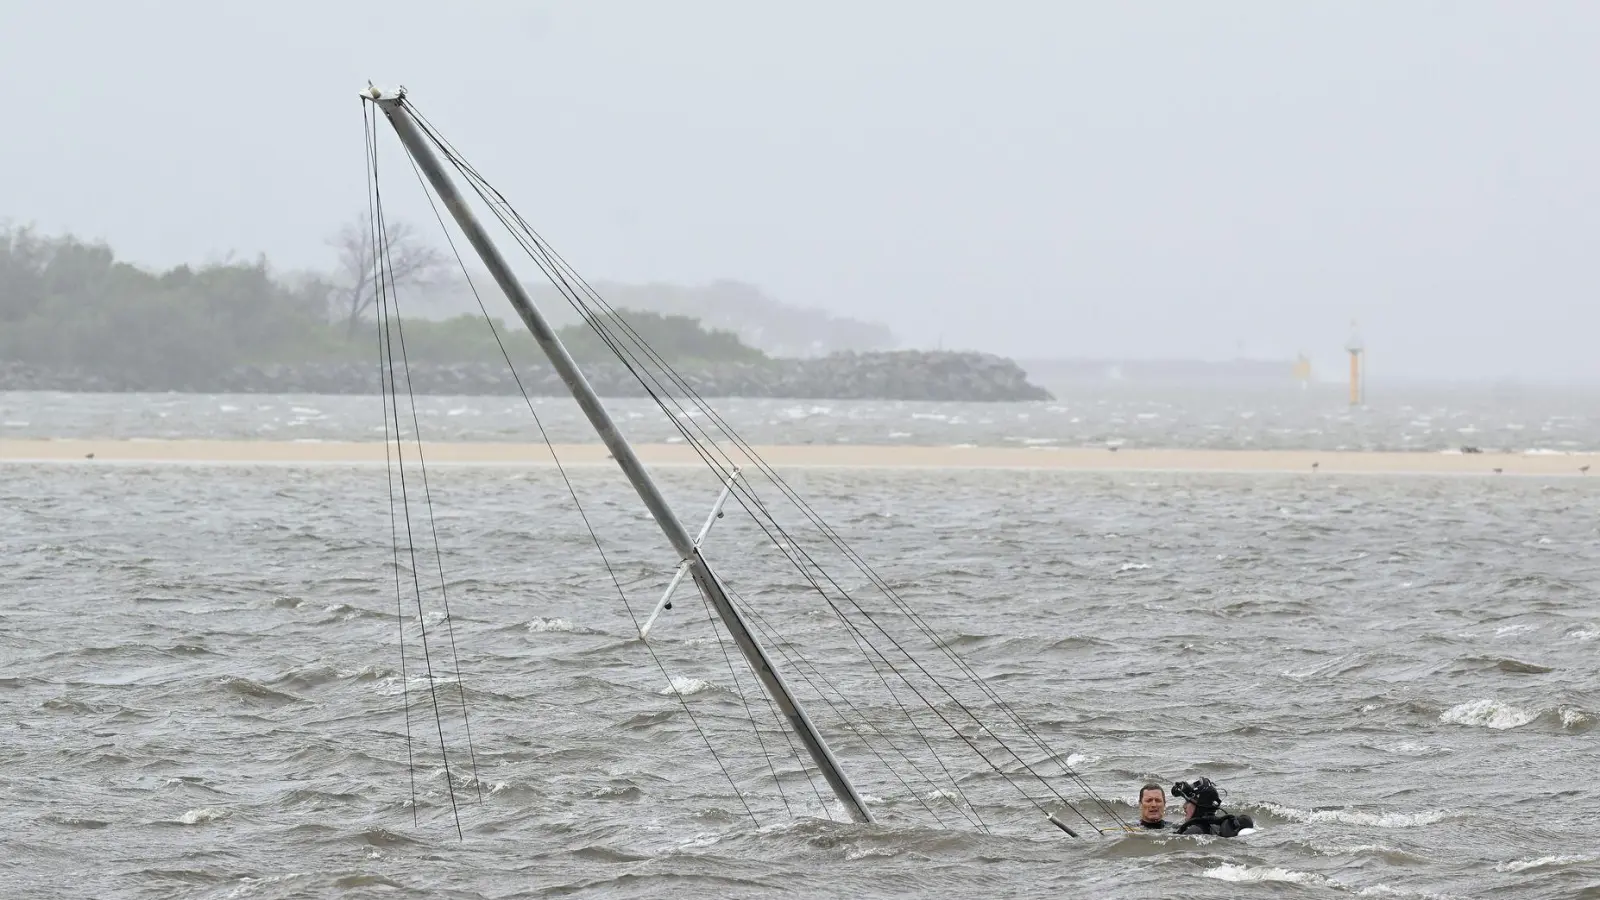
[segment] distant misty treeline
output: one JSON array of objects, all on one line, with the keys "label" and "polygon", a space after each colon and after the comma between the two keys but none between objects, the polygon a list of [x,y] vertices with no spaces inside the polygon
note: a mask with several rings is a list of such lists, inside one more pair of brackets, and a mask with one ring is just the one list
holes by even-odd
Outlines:
[{"label": "distant misty treeline", "polygon": [[[863,352],[896,349],[899,340],[886,325],[778,302],[751,284],[732,280],[719,280],[706,285],[686,286],[662,283],[634,284],[594,281],[589,285],[614,308],[692,317],[709,328],[731,331],[746,344],[775,357],[815,357],[843,351]],[[418,292],[417,314],[438,318],[478,310],[468,283],[459,280],[441,285],[429,285]],[[578,323],[578,313],[536,269],[530,273],[519,273],[542,310],[556,324]],[[472,273],[470,281],[482,293],[494,284],[487,274]]]},{"label": "distant misty treeline", "polygon": [[315,275],[276,276],[265,261],[219,263],[154,272],[117,260],[111,248],[69,236],[45,238],[24,227],[0,231],[0,359],[34,364],[46,368],[75,368],[93,372],[159,375],[179,382],[226,369],[242,360],[310,358],[339,351],[337,333],[328,327],[330,285]]},{"label": "distant misty treeline", "polygon": [[[73,237],[42,235],[27,227],[0,228],[0,361],[127,375],[176,386],[191,385],[236,366],[307,362],[378,360],[371,235],[360,220],[330,239],[337,261],[325,271],[282,271],[263,258],[221,261],[154,271],[119,260],[110,246]],[[893,345],[887,328],[780,305],[747,286],[723,281],[705,288],[597,285],[602,297],[670,361],[759,361],[770,356],[810,355],[844,349],[877,349]],[[398,224],[389,227],[387,262],[405,318],[405,351],[412,361],[463,362],[499,359],[501,352],[455,263]],[[530,278],[538,300],[579,359],[609,354],[578,314],[546,284],[541,291]],[[538,357],[531,339],[489,279],[472,277],[507,349],[519,364]]]}]

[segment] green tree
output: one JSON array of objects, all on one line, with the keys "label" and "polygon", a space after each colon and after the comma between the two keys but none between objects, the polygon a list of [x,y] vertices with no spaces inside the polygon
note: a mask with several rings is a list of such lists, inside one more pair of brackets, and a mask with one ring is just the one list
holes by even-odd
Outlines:
[{"label": "green tree", "polygon": [[573,324],[560,329],[558,333],[575,358],[581,360],[610,359],[614,354],[593,327],[598,322],[608,333],[617,336],[620,347],[632,353],[640,353],[630,336],[637,335],[670,364],[702,362],[764,362],[767,358],[761,351],[744,344],[733,331],[703,328],[697,318],[636,310],[618,310],[614,313],[591,317],[583,324]]},{"label": "green tree", "polygon": [[48,368],[72,367],[165,388],[191,384],[242,363],[273,361],[326,342],[328,285],[311,278],[292,286],[276,278],[264,258],[251,263],[218,263],[196,269],[185,265],[157,274],[116,260],[110,248],[71,237],[42,238],[26,227],[0,232],[0,356]]},{"label": "green tree", "polygon": [[[0,360],[15,360],[46,368],[73,368],[156,389],[199,387],[237,365],[329,360],[376,361],[376,340],[353,340],[363,319],[346,266],[329,273],[280,274],[262,257],[152,272],[118,260],[109,247],[70,236],[44,237],[27,228],[0,228]],[[622,333],[624,321],[672,365],[766,360],[731,331],[704,328],[695,317],[630,310],[601,319],[613,333]],[[410,362],[499,362],[501,347],[480,315],[443,320],[404,319],[405,353]],[[562,339],[582,363],[610,361],[614,355],[587,323],[561,328]],[[500,339],[518,366],[544,360],[521,322],[497,323]]]}]

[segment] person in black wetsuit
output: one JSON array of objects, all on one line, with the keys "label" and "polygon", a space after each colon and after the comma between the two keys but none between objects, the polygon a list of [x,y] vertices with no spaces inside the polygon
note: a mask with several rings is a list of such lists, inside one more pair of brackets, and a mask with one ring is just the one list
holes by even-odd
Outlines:
[{"label": "person in black wetsuit", "polygon": [[1202,777],[1193,782],[1177,782],[1172,789],[1172,795],[1186,799],[1184,810],[1187,819],[1175,830],[1180,834],[1206,834],[1224,837],[1235,837],[1243,830],[1254,827],[1253,819],[1247,814],[1236,814],[1224,813],[1221,809],[1220,791],[1216,785],[1207,778]]}]

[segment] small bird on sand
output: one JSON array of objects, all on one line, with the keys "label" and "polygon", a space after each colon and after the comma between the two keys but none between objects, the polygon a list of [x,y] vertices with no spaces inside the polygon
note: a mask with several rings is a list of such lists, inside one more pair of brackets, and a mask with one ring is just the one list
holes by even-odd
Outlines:
[{"label": "small bird on sand", "polygon": [[1495,467],[1493,470],[1494,473],[1498,474],[1502,473],[1503,469],[1499,467]]},{"label": "small bird on sand", "polygon": [[1586,474],[1590,467],[1590,465],[1586,464],[1579,468],[1580,473]]},{"label": "small bird on sand", "polygon": [[95,455],[93,452],[91,452],[86,454],[86,459],[93,459]]}]

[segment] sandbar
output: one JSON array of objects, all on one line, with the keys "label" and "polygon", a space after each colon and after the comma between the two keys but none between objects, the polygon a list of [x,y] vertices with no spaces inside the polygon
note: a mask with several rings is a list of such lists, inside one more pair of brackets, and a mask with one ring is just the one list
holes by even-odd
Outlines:
[{"label": "sandbar", "polygon": [[[1076,471],[1145,471],[1247,473],[1584,476],[1600,458],[1600,453],[1250,450],[1158,448],[1050,447],[800,444],[753,447],[755,453],[775,469],[842,468],[897,469],[1019,469]],[[384,465],[396,448],[381,442],[73,438],[69,439],[0,439],[0,464],[65,463],[359,465]],[[422,453],[427,464],[535,467],[553,466],[552,448],[542,443],[423,442]],[[704,463],[694,448],[684,444],[635,444],[637,455],[650,467],[698,466]],[[614,465],[603,443],[554,444],[554,454],[564,466]],[[719,444],[717,460],[752,466],[750,456],[731,444]],[[410,440],[404,444],[404,461],[415,464],[418,446]]]}]

